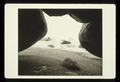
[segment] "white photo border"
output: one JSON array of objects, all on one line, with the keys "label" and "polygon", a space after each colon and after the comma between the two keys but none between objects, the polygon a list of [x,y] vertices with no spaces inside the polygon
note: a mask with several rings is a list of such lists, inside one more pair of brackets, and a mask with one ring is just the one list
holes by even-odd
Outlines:
[{"label": "white photo border", "polygon": [[[114,79],[116,76],[116,40],[116,8],[115,4],[5,4],[5,18],[4,16],[5,22],[5,53],[4,60],[5,78],[11,78],[34,79],[32,78],[39,79]],[[102,68],[103,66],[102,77],[101,75],[99,76],[34,76],[24,76],[18,75],[18,11],[19,7],[21,9],[102,9],[102,45],[102,53],[103,57]]]}]

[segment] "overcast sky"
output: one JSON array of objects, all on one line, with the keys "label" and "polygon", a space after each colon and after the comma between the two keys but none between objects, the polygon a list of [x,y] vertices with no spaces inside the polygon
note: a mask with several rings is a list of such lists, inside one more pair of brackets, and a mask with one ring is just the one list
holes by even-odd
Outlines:
[{"label": "overcast sky", "polygon": [[44,15],[47,23],[48,31],[48,32],[45,37],[49,37],[48,36],[52,38],[54,38],[58,40],[64,39],[68,40],[72,39],[76,44],[79,44],[78,37],[78,35],[80,31],[82,25],[83,24],[76,21],[68,15],[58,16],[48,16],[45,12]]}]

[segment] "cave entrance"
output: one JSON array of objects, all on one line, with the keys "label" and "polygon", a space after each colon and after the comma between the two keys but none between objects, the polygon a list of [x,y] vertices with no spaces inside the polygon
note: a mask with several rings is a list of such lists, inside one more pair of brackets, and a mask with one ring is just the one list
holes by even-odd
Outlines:
[{"label": "cave entrance", "polygon": [[70,50],[77,51],[81,51],[80,48],[81,45],[78,38],[79,38],[79,33],[82,27],[83,23],[78,22],[71,17],[67,14],[62,16],[50,16],[43,12],[44,15],[46,20],[47,26],[47,33],[43,38],[33,45],[33,47],[49,48],[54,49],[60,49],[67,50],[65,49]]}]

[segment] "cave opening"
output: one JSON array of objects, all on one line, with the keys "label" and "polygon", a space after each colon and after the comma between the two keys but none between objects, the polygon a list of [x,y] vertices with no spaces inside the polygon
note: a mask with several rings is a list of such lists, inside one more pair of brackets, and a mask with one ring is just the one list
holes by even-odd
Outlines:
[{"label": "cave opening", "polygon": [[80,52],[84,51],[83,52],[87,51],[83,48],[82,49],[79,39],[79,34],[82,27],[83,23],[81,23],[72,18],[69,14],[61,15],[63,16],[50,16],[48,15],[43,11],[44,16],[46,21],[47,27],[47,32],[45,36],[40,40],[31,46],[34,47],[46,48],[53,49],[58,49],[67,50]]},{"label": "cave opening", "polygon": [[93,10],[89,9],[72,10],[60,9],[41,9],[19,9],[19,22],[18,20],[19,28],[19,49],[17,50],[21,51],[26,49],[30,47],[44,48],[57,49],[61,49],[73,51],[82,52],[87,51],[97,56],[102,57],[102,18],[102,14],[101,10],[91,9]]}]

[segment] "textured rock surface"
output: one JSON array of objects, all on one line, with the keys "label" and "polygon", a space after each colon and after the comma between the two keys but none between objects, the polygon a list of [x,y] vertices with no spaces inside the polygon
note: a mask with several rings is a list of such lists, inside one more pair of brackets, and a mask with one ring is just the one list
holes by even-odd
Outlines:
[{"label": "textured rock surface", "polygon": [[[92,54],[81,52],[80,54],[80,52],[78,53],[70,51],[63,50],[57,49],[47,49],[31,47],[19,53],[19,58],[18,56],[19,62],[19,75],[102,75],[102,60],[98,58],[90,56]],[[77,67],[78,69],[76,70],[70,70]],[[64,62],[64,66],[62,65]],[[78,70],[79,68],[81,70]]]},{"label": "textured rock surface", "polygon": [[69,70],[76,71],[80,71],[80,68],[76,61],[74,61],[70,58],[66,58],[63,62],[62,65],[68,69]]}]

